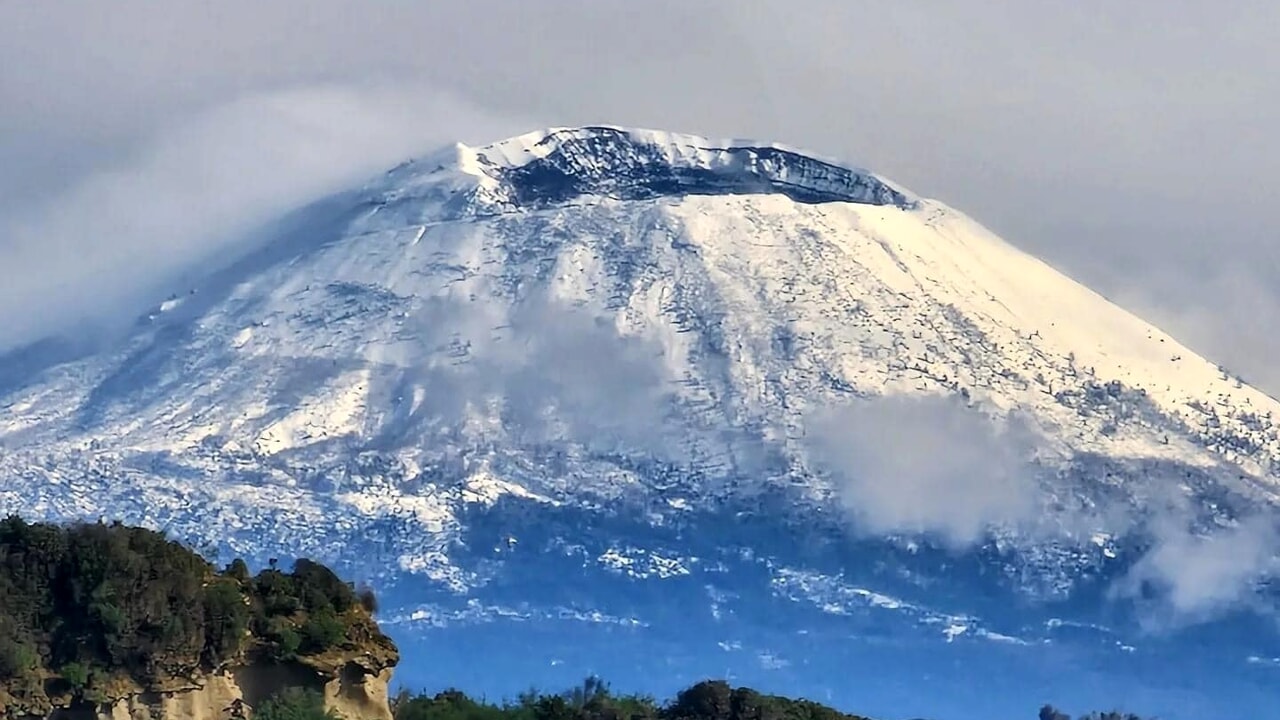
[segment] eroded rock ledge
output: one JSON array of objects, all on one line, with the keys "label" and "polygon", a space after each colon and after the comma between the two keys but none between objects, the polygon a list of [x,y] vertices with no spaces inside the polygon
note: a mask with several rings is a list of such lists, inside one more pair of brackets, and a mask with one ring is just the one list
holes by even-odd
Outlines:
[{"label": "eroded rock ledge", "polygon": [[225,667],[209,673],[187,678],[173,678],[161,687],[147,689],[122,685],[112,696],[93,702],[67,695],[55,694],[36,706],[27,706],[14,698],[0,696],[4,708],[0,716],[6,720],[220,720],[252,719],[254,709],[270,698],[292,688],[314,691],[323,697],[325,707],[350,720],[392,720],[389,705],[389,683],[398,654],[383,650],[360,649],[286,662],[265,661]]}]

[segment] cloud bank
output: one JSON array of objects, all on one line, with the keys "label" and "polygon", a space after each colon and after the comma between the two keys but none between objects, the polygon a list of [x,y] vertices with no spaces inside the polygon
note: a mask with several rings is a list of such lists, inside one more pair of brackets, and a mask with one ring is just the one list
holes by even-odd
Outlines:
[{"label": "cloud bank", "polygon": [[[1280,528],[1275,517],[1263,510],[1235,524],[1206,534],[1192,530],[1182,517],[1172,513],[1156,517],[1151,528],[1154,536],[1153,545],[1114,588],[1116,596],[1140,599],[1148,610],[1155,610],[1147,619],[1154,624],[1186,624],[1211,619],[1224,612],[1245,607],[1259,607],[1257,592],[1262,582],[1280,575]],[[1154,591],[1154,605],[1148,592]]]},{"label": "cloud bank", "polygon": [[[0,218],[26,213],[27,206],[137,165],[175,126],[230,105],[296,88],[390,86],[405,88],[391,102],[362,102],[336,117],[381,124],[380,113],[403,117],[399,104],[433,107],[428,87],[504,119],[536,118],[515,127],[602,122],[655,126],[716,136],[763,137],[846,158],[903,182],[917,192],[947,201],[1106,294],[1153,318],[1212,358],[1280,393],[1280,378],[1268,359],[1280,351],[1280,291],[1270,279],[1280,262],[1271,177],[1280,160],[1280,51],[1270,30],[1280,25],[1280,4],[1241,0],[1226,14],[1206,2],[1094,7],[1001,0],[937,5],[826,0],[711,0],[696,5],[670,0],[635,5],[563,0],[539,2],[389,3],[357,10],[336,0],[200,3],[202,2],[5,3],[0,18]],[[99,256],[108,236],[85,231],[42,252],[16,249],[0,234],[5,280],[63,272],[54,258]],[[45,308],[39,303],[7,312],[25,333]],[[379,134],[369,130],[327,136],[357,149]],[[499,137],[464,122],[452,132],[470,140]],[[263,133],[289,131],[265,121]]]},{"label": "cloud bank", "polygon": [[178,122],[155,137],[130,161],[87,175],[66,191],[24,212],[9,214],[0,223],[0,352],[77,324],[126,323],[147,304],[163,300],[176,276],[197,265],[225,263],[246,249],[243,243],[249,229],[328,193],[352,186],[405,159],[465,137],[491,137],[512,127],[449,95],[405,87],[361,88],[332,86],[299,88],[241,98]]},{"label": "cloud bank", "polygon": [[1156,495],[1148,499],[1149,517],[1140,524],[1124,503],[1046,514],[1045,496],[1030,458],[1037,444],[1030,429],[1014,416],[996,422],[953,398],[934,396],[892,396],[850,402],[813,413],[807,424],[808,454],[814,468],[831,478],[857,532],[874,536],[886,533],[936,537],[954,549],[964,549],[986,540],[993,529],[1011,528],[1032,534],[1045,533],[1045,541],[1061,541],[1064,528],[1083,538],[1100,531],[1120,537],[1149,537],[1149,547],[1139,555],[1123,557],[1129,568],[1111,587],[1112,598],[1137,600],[1152,628],[1202,622],[1243,607],[1265,608],[1257,602],[1260,583],[1280,576],[1280,517],[1265,506],[1236,523],[1207,530],[1193,520],[1206,509],[1198,507],[1171,482],[1157,481]]}]

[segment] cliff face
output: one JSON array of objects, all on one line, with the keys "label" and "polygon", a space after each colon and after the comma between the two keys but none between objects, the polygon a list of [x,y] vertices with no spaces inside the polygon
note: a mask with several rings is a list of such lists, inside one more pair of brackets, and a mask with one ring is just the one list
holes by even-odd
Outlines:
[{"label": "cliff face", "polygon": [[220,570],[187,548],[152,531],[115,524],[59,526],[29,523],[12,516],[0,522],[0,720],[229,720],[252,717],[253,709],[286,690],[303,690],[322,699],[326,708],[351,720],[390,720],[386,684],[400,656],[394,642],[380,631],[372,616],[377,598],[345,582],[321,564],[299,557],[289,573],[272,566],[253,576],[239,559]]},{"label": "cliff face", "polygon": [[349,720],[392,720],[389,704],[389,684],[395,659],[369,652],[336,655],[322,658],[310,658],[288,663],[263,663],[223,669],[191,680],[184,685],[176,683],[164,691],[138,690],[95,705],[68,699],[54,699],[49,709],[5,707],[0,717],[18,720],[217,720],[251,720],[254,708],[285,690],[295,688],[314,691],[322,695],[325,708]]}]

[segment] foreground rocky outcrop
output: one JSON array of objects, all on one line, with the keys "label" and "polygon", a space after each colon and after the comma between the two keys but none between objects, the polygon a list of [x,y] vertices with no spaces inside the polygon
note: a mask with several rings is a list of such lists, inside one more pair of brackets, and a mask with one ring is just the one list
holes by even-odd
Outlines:
[{"label": "foreground rocky outcrop", "polygon": [[55,708],[41,716],[47,720],[230,720],[253,717],[254,708],[289,689],[302,689],[315,691],[322,696],[325,709],[349,720],[391,720],[392,716],[389,706],[389,683],[393,667],[381,665],[383,661],[365,656],[333,658],[338,667],[322,667],[306,662],[249,665],[224,669],[191,680],[188,686],[176,686],[164,692],[140,691],[94,705],[82,703]]},{"label": "foreground rocky outcrop", "polygon": [[172,683],[164,690],[134,688],[117,697],[104,698],[96,702],[68,696],[54,697],[41,707],[25,706],[12,698],[0,699],[6,706],[0,717],[27,720],[220,720],[253,717],[253,708],[289,689],[313,690],[323,696],[324,708],[350,720],[392,720],[389,705],[389,685],[392,669],[363,658],[352,658],[332,672],[304,663],[260,664],[229,668]]},{"label": "foreground rocky outcrop", "polygon": [[370,592],[360,592],[317,563],[299,559],[289,573],[272,566],[253,576],[239,560],[220,571],[190,550],[151,531],[119,525],[58,526],[26,523],[13,517],[0,521],[0,720],[230,720],[253,717],[254,708],[289,691],[305,691],[321,698],[325,709],[350,720],[391,720],[387,685],[400,652],[371,617],[376,601]]}]

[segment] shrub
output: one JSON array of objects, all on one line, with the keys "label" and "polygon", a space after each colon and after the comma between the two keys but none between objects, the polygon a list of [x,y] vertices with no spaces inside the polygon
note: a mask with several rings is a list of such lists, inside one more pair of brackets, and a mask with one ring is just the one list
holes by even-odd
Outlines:
[{"label": "shrub", "polygon": [[248,626],[249,612],[239,582],[230,578],[220,578],[213,581],[206,587],[204,600],[205,612],[206,653],[208,662],[216,666],[234,656],[239,650]]},{"label": "shrub", "polygon": [[15,639],[11,636],[0,634],[0,680],[11,678],[20,678],[29,675],[39,665],[39,658],[31,647]]},{"label": "shrub", "polygon": [[335,713],[325,711],[321,695],[315,691],[290,688],[264,702],[253,713],[254,720],[333,720],[338,717]]},{"label": "shrub", "polygon": [[62,676],[69,685],[95,687],[92,677],[128,677],[147,688],[168,677],[206,671],[233,659],[242,651],[250,630],[271,657],[291,659],[304,652],[322,652],[342,642],[348,635],[347,623],[357,618],[343,615],[357,603],[355,590],[323,565],[299,559],[290,573],[271,567],[252,577],[244,561],[233,561],[221,571],[189,549],[157,532],[117,524],[29,524],[16,517],[0,518],[0,677],[0,681],[37,678],[42,672]]},{"label": "shrub", "polygon": [[346,637],[346,626],[330,609],[322,609],[308,616],[301,629],[303,641],[303,649],[308,652],[322,652],[340,643]]},{"label": "shrub", "polygon": [[90,672],[89,668],[82,664],[77,662],[73,662],[62,667],[59,672],[61,676],[71,687],[75,692],[82,692],[88,687],[90,678]]}]

